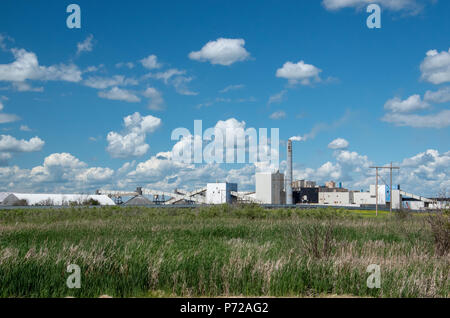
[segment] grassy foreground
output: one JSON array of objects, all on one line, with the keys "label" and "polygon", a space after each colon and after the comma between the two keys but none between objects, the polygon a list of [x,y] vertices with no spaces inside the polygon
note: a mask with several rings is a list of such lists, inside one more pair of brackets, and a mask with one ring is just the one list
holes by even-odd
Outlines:
[{"label": "grassy foreground", "polygon": [[[98,297],[105,294],[115,297],[210,296],[291,296],[344,295],[383,297],[448,297],[450,289],[449,277],[450,259],[448,254],[439,256],[435,251],[432,233],[423,216],[417,215],[401,218],[384,213],[376,218],[372,212],[353,212],[329,209],[299,210],[265,210],[256,206],[236,207],[219,206],[191,209],[123,208],[119,207],[0,211],[0,297]],[[78,264],[81,269],[81,289],[69,289],[65,283],[70,274],[65,271],[68,264]],[[381,289],[369,289],[366,284],[369,274],[365,271],[369,264],[381,265]]]}]

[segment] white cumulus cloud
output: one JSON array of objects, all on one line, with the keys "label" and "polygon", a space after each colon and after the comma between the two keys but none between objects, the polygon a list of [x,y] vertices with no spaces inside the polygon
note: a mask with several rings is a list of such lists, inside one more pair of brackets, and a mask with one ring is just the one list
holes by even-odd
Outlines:
[{"label": "white cumulus cloud", "polygon": [[157,60],[157,56],[155,55],[149,55],[149,56],[141,60],[140,61],[143,66],[148,69],[156,69],[161,67],[161,65]]},{"label": "white cumulus cloud", "polygon": [[[109,168],[95,167],[88,168],[87,164],[69,153],[53,153],[46,157],[42,165],[34,167],[30,170],[19,170],[18,167],[10,167],[21,175],[27,178],[27,184],[21,184],[24,189],[31,187],[35,189],[43,189],[40,191],[54,191],[63,192],[76,190],[92,190],[91,186],[101,185],[105,182],[111,182],[111,179],[114,174],[114,170]],[[18,180],[14,180],[20,187],[20,182],[25,183],[19,176]]]},{"label": "white cumulus cloud", "polygon": [[217,40],[208,42],[207,44],[202,47],[200,51],[194,51],[188,54],[190,59],[199,61],[204,62],[208,61],[212,64],[217,64],[221,65],[228,66],[236,62],[246,60],[250,57],[250,53],[245,49],[245,39],[218,38]]},{"label": "white cumulus cloud", "polygon": [[113,158],[123,158],[138,157],[144,155],[150,147],[146,142],[146,138],[147,134],[152,132],[161,125],[161,119],[150,115],[146,116],[142,116],[137,112],[124,118],[125,130],[123,134],[112,131],[108,133],[107,138],[108,143],[107,150]]},{"label": "white cumulus cloud", "polygon": [[442,103],[449,102],[450,100],[450,85],[446,87],[441,88],[437,91],[428,91],[425,93],[424,100],[427,101],[434,103]]},{"label": "white cumulus cloud", "polygon": [[83,81],[83,84],[86,86],[98,89],[105,89],[109,87],[116,86],[120,86],[137,85],[138,83],[139,82],[135,79],[131,78],[125,78],[124,76],[120,75],[116,75],[111,77],[106,77],[92,76]]},{"label": "white cumulus cloud", "polygon": [[30,152],[37,151],[41,150],[45,143],[45,142],[38,137],[34,137],[29,140],[19,140],[12,136],[8,135],[0,135],[0,152]]},{"label": "white cumulus cloud", "polygon": [[83,183],[96,182],[108,181],[114,174],[114,170],[113,170],[109,168],[97,167],[92,167],[94,168],[89,168],[80,172],[80,173],[76,175],[75,180]]},{"label": "white cumulus cloud", "polygon": [[290,62],[290,61],[286,62],[283,66],[276,71],[276,77],[288,79],[290,84],[295,84],[299,82],[303,85],[309,85],[312,80],[319,82],[320,80],[319,74],[321,70],[315,66],[310,64],[307,64],[302,60],[297,63]]},{"label": "white cumulus cloud", "polygon": [[19,140],[12,136],[8,135],[0,135],[0,165],[3,165],[7,163],[9,159],[11,159],[15,153],[32,152],[39,151],[44,147],[45,142],[38,137],[34,137],[28,140],[23,139]]},{"label": "white cumulus cloud", "polygon": [[426,53],[426,56],[420,66],[422,80],[435,84],[439,84],[443,83],[450,82],[450,49],[447,51],[438,52],[437,50],[431,50]]},{"label": "white cumulus cloud", "polygon": [[439,112],[431,114],[423,115],[411,114],[395,113],[391,113],[385,114],[381,119],[386,122],[392,123],[398,126],[406,126],[418,128],[437,128],[435,129],[444,128],[450,126],[450,110],[443,110]]},{"label": "white cumulus cloud", "polygon": [[47,66],[49,67],[39,65],[37,57],[33,52],[29,52],[23,49],[12,49],[11,51],[15,58],[14,62],[7,64],[0,64],[0,81],[22,82],[26,80],[57,80],[73,82],[77,82],[81,81],[81,72],[77,66],[73,64],[67,65],[63,64]]},{"label": "white cumulus cloud", "polygon": [[339,138],[335,139],[331,142],[328,144],[328,148],[333,149],[344,149],[348,147],[349,146],[349,142],[346,140],[342,138]]},{"label": "white cumulus cloud", "polygon": [[98,94],[99,97],[112,100],[116,100],[128,102],[140,102],[141,99],[138,96],[131,92],[127,90],[119,88],[120,87],[114,86],[116,87],[112,87],[109,91],[100,91]]},{"label": "white cumulus cloud", "polygon": [[411,96],[404,100],[399,99],[401,98],[396,97],[387,101],[384,106],[385,109],[391,111],[395,113],[403,113],[430,108],[429,104],[421,99],[420,95],[416,94]]},{"label": "white cumulus cloud", "polygon": [[161,93],[156,89],[152,87],[148,87],[143,93],[143,95],[149,99],[148,109],[149,107],[149,109],[157,111],[158,110],[162,110],[164,107],[164,100]]},{"label": "white cumulus cloud", "polygon": [[373,2],[380,5],[382,8],[387,9],[393,11],[405,11],[414,14],[418,13],[422,7],[416,0],[379,0],[375,1],[369,0],[323,0],[322,3],[327,10],[334,11],[346,8],[353,8],[360,9],[367,6]]}]

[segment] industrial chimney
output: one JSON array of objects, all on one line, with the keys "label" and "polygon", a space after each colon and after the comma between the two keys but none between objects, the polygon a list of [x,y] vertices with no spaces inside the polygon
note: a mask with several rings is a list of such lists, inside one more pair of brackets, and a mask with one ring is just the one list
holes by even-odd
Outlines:
[{"label": "industrial chimney", "polygon": [[292,183],[292,140],[289,139],[287,143],[287,162],[286,179],[285,177],[286,183],[285,189],[286,193],[286,204],[293,204]]}]

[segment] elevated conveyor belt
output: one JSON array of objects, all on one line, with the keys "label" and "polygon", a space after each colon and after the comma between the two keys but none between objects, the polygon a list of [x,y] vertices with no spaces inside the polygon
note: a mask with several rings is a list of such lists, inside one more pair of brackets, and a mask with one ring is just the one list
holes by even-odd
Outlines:
[{"label": "elevated conveyor belt", "polygon": [[406,192],[402,190],[399,191],[399,192],[402,196],[411,198],[416,200],[425,202],[430,203],[436,202],[434,200],[430,199],[417,195],[415,195],[411,193]]}]

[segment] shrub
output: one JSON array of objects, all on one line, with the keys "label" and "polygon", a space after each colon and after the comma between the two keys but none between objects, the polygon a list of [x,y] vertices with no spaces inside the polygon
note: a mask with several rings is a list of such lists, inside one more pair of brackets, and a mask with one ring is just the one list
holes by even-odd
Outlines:
[{"label": "shrub", "polygon": [[54,205],[54,201],[50,198],[46,198],[48,199],[42,200],[40,201],[35,204],[37,206],[52,206]]},{"label": "shrub", "polygon": [[19,200],[13,203],[12,205],[15,206],[28,206],[28,201],[26,199],[23,199]]},{"label": "shrub", "polygon": [[70,201],[69,204],[71,206],[99,206],[100,204],[100,202],[99,201],[92,198],[90,198],[88,199],[81,200],[75,201]]},{"label": "shrub", "polygon": [[332,249],[335,244],[333,233],[335,228],[335,224],[333,219],[329,218],[322,223],[317,224],[317,223],[307,225],[302,229],[300,230],[301,236],[300,242],[302,250],[312,257],[318,259],[331,257]]},{"label": "shrub", "polygon": [[404,209],[399,209],[401,210],[396,211],[394,215],[395,215],[396,219],[400,220],[404,220],[408,219],[411,215],[408,211]]},{"label": "shrub", "polygon": [[443,211],[438,211],[434,213],[429,213],[427,217],[427,221],[430,226],[434,242],[436,254],[440,256],[448,255],[450,248],[450,210],[445,210]]},{"label": "shrub", "polygon": [[88,198],[90,199],[83,201],[82,205],[89,206],[99,206],[100,204],[100,202],[99,201],[92,198]]}]

